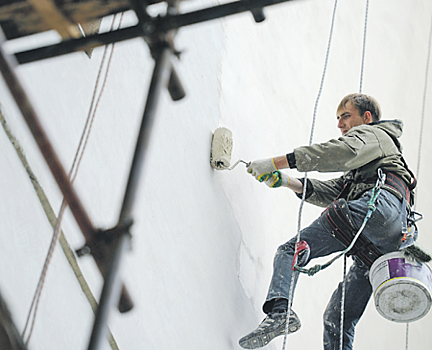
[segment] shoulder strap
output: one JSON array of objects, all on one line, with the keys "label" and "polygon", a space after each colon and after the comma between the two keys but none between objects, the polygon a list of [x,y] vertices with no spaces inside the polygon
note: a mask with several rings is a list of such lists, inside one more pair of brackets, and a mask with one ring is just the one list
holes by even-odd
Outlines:
[{"label": "shoulder strap", "polygon": [[417,181],[416,178],[414,174],[409,168],[401,152],[401,159],[403,163],[405,168],[411,176],[412,177],[412,181],[411,184],[408,184],[408,187],[411,192],[417,185]]},{"label": "shoulder strap", "polygon": [[412,178],[412,182],[409,184],[408,185],[409,190],[411,191],[416,187],[417,183],[417,182],[416,178],[414,174],[409,168],[402,154],[402,152],[395,139],[393,135],[392,135],[384,129],[379,128],[382,130],[390,137],[398,149],[400,153],[401,159],[404,165],[404,167],[411,176]]}]

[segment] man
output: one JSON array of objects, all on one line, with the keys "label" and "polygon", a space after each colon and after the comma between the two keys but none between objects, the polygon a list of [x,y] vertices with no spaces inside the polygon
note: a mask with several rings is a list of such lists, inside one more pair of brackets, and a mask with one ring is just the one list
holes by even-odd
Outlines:
[{"label": "man", "polygon": [[[342,288],[342,282],[333,294],[324,314],[324,350],[339,349],[340,332],[343,331],[343,350],[352,349],[355,327],[363,313],[372,293],[369,277],[370,266],[381,255],[398,250],[413,243],[416,238],[409,235],[406,230],[407,208],[413,204],[413,190],[415,179],[407,167],[401,154],[402,147],[398,139],[402,134],[402,121],[380,121],[381,115],[380,107],[376,100],[364,94],[350,94],[342,99],[337,110],[338,127],[343,136],[325,143],[301,147],[286,155],[252,162],[247,169],[257,180],[272,188],[287,187],[294,191],[301,199],[305,180],[292,178],[278,170],[288,168],[304,172],[314,171],[325,172],[345,172],[342,177],[326,181],[308,179],[306,185],[306,202],[327,208],[320,217],[300,232],[300,240],[306,241],[310,248],[310,255],[305,262],[343,250],[348,247],[363,222],[368,210],[367,204],[378,177],[378,168],[388,177],[375,204],[376,208],[350,253],[354,255],[354,262],[345,279],[345,308],[343,330],[340,329],[340,303]],[[274,260],[274,270],[267,297],[262,310],[268,315],[256,329],[238,341],[243,348],[252,349],[264,346],[274,338],[285,333],[290,286],[294,272],[294,290],[299,275],[292,270],[297,236],[278,248]],[[296,332],[301,326],[298,316],[290,310],[288,333]]]}]

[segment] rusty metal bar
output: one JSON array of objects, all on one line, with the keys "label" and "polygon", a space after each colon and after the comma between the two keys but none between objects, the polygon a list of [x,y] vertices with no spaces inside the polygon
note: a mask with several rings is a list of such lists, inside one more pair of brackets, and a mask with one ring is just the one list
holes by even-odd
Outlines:
[{"label": "rusty metal bar", "polygon": [[69,178],[43,129],[38,117],[29,100],[20,82],[13,69],[17,64],[13,57],[4,53],[2,45],[5,40],[4,32],[0,29],[0,70],[9,89],[28,126],[34,137],[36,142],[69,206],[78,224],[86,239],[90,239],[94,229],[89,217],[71,184]]},{"label": "rusty metal bar", "polygon": [[[168,15],[164,17],[157,18],[157,23],[154,30],[156,32],[168,32],[171,30],[180,28],[186,26],[197,24],[220,18],[238,14],[243,12],[250,11],[255,14],[255,20],[261,21],[265,19],[262,13],[258,13],[265,7],[280,4],[286,2],[295,1],[293,0],[240,0],[226,3],[182,14]],[[146,34],[149,35],[148,31]]]},{"label": "rusty metal bar", "polygon": [[14,322],[6,302],[0,292],[0,345],[2,349],[15,350],[28,350],[24,343],[22,338]]},{"label": "rusty metal bar", "polygon": [[66,40],[59,43],[14,54],[19,64],[24,64],[68,54],[75,52],[84,51],[89,49],[98,47],[143,36],[144,33],[142,28],[138,26],[129,27],[106,33],[95,34],[77,39]]},{"label": "rusty metal bar", "polygon": [[[96,234],[97,232],[93,226],[89,217],[71,184],[68,176],[65,171],[46,134],[20,82],[13,69],[17,64],[14,58],[4,53],[2,45],[5,39],[3,31],[0,28],[0,70],[9,89],[35,139],[36,142],[69,206],[87,242],[92,242],[101,237]],[[107,268],[106,266],[110,261],[103,255],[109,255],[114,247],[108,247],[102,250],[97,246],[92,253],[99,268],[105,278]],[[133,307],[133,303],[126,288],[123,285],[119,307],[120,312],[125,312],[129,310]]]},{"label": "rusty metal bar", "polygon": [[[112,32],[97,34],[82,38],[67,40],[60,43],[16,53],[15,56],[20,64],[24,64],[84,50],[101,46],[138,37],[151,37],[155,35],[163,34],[179,28],[249,11],[253,12],[255,20],[261,21],[265,18],[262,11],[263,7],[270,6],[286,2],[290,2],[295,0],[240,0],[214,6],[182,14],[169,14],[165,16],[155,18],[148,16],[142,11],[138,11],[138,6],[136,5],[134,9],[140,19],[144,19],[139,25],[117,30]],[[139,1],[134,1],[135,5],[142,3]]]}]

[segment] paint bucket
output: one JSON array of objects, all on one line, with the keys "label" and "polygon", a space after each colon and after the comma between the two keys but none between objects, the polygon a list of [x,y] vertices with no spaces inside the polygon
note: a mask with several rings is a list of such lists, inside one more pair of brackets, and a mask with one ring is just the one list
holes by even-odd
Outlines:
[{"label": "paint bucket", "polygon": [[432,272],[430,267],[426,264],[417,261],[410,257],[405,256],[403,252],[399,251],[383,255],[374,262],[370,270],[370,280],[374,293],[375,305],[378,312],[385,318],[395,322],[406,323],[415,321],[420,319],[426,315],[431,307],[432,303]]}]

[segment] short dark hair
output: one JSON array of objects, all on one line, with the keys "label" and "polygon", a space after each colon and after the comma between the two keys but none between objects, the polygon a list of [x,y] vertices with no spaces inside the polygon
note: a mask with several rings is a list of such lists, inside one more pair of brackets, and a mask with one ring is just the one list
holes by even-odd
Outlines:
[{"label": "short dark hair", "polygon": [[381,109],[379,104],[373,97],[363,94],[357,93],[353,93],[355,94],[350,94],[344,97],[340,103],[338,107],[338,111],[343,108],[345,108],[346,104],[349,102],[358,110],[360,115],[363,116],[367,110],[371,113],[374,122],[381,120]]}]

